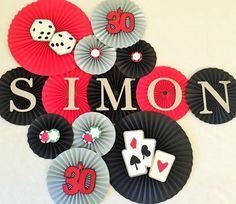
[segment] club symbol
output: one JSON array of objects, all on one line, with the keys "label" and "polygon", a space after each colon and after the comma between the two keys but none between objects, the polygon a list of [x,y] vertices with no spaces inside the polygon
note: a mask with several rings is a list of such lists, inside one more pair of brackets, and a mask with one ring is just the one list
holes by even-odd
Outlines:
[{"label": "club symbol", "polygon": [[133,155],[131,158],[130,163],[131,166],[135,165],[136,169],[137,171],[138,169],[138,165],[136,165],[141,163],[141,162],[139,158]]},{"label": "club symbol", "polygon": [[144,160],[146,155],[146,157],[148,157],[152,154],[151,153],[148,149],[148,146],[147,145],[143,145],[141,150],[143,157]]}]

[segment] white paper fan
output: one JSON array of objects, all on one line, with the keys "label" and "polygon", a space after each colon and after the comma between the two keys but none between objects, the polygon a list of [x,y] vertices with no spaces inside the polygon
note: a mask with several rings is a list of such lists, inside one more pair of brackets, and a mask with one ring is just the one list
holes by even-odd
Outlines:
[{"label": "white paper fan", "polygon": [[[103,159],[93,151],[81,148],[74,148],[60,154],[55,160],[53,160],[52,164],[49,169],[47,178],[47,182],[48,190],[52,198],[56,204],[97,204],[101,202],[104,198],[109,186],[109,172],[107,167]],[[63,185],[66,184],[66,177],[64,177],[64,173],[68,167],[77,167],[78,163],[82,163],[83,167],[87,169],[91,169],[96,172],[96,176],[95,187],[92,193],[88,194],[83,194],[79,192],[74,195],[68,195],[64,193],[63,189]]]},{"label": "white paper fan", "polygon": [[[144,33],[145,27],[145,17],[143,13],[139,7],[133,2],[128,0],[106,0],[99,5],[94,11],[92,15],[91,20],[93,31],[96,37],[102,42],[110,47],[121,48],[127,47],[132,45],[139,41]],[[106,29],[108,25],[110,25],[107,19],[109,12],[120,12],[120,17],[124,13],[133,15],[134,19],[134,29],[130,32],[126,32],[122,30],[115,34],[110,32]],[[130,18],[125,19],[125,25],[130,25]],[[111,19],[115,19],[114,15]]]},{"label": "white paper fan", "polygon": [[[114,126],[110,120],[109,118],[108,118],[104,115],[100,113],[93,112],[89,112],[84,114],[80,116],[75,120],[73,124],[74,138],[73,147],[80,147],[88,149],[94,151],[102,156],[109,152],[113,145],[114,145],[116,134]],[[100,136],[90,143],[86,143],[84,140],[84,134],[88,133],[92,126],[92,128],[97,128],[100,132]]]},{"label": "white paper fan", "polygon": [[75,49],[74,57],[77,65],[79,66],[79,68],[86,72],[86,73],[99,75],[108,71],[112,68],[115,63],[116,59],[116,49],[107,46],[101,42],[94,36],[90,35],[91,36],[86,37],[81,40],[80,40]]}]

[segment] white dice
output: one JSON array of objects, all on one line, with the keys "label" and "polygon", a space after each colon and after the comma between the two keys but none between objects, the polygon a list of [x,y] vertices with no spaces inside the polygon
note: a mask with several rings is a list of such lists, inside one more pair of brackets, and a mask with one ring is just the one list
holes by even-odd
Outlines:
[{"label": "white dice", "polygon": [[49,45],[58,55],[63,55],[68,54],[72,52],[76,44],[76,40],[69,32],[65,31],[61,32],[55,33],[50,42]]},{"label": "white dice", "polygon": [[54,34],[56,29],[52,22],[53,21],[51,21],[47,19],[36,19],[33,23],[30,29],[31,37],[32,35],[33,40],[37,41],[48,42],[50,41]]}]

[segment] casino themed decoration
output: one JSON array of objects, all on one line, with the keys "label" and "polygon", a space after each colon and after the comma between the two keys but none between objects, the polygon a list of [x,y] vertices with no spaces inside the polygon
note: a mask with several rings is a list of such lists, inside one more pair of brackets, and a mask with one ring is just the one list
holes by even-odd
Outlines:
[{"label": "casino themed decoration", "polygon": [[150,44],[143,40],[140,40],[140,41],[133,45],[127,48],[119,49],[117,49],[117,59],[116,64],[118,68],[122,73],[128,77],[135,78],[139,78],[150,73],[154,68],[156,66],[157,56],[156,58],[156,53],[154,49]]},{"label": "casino themed decoration", "polygon": [[65,118],[72,124],[77,117],[82,114],[91,110],[88,104],[87,97],[87,87],[90,81],[91,75],[87,74],[80,69],[76,69],[72,71],[62,75],[58,75],[54,76],[48,78],[43,89],[42,96],[43,104],[45,108],[48,113],[55,113],[60,115]]},{"label": "casino themed decoration", "polygon": [[185,185],[191,173],[193,162],[193,155],[190,142],[186,134],[176,121],[184,117],[190,108],[193,114],[201,120],[211,124],[221,124],[232,120],[236,115],[236,81],[229,73],[217,68],[211,68],[203,69],[194,74],[189,80],[179,71],[170,67],[157,65],[157,54],[151,44],[142,39],[146,23],[144,14],[134,1],[127,0],[106,0],[96,7],[91,16],[91,22],[84,12],[75,5],[65,0],[39,0],[24,7],[13,19],[9,28],[8,43],[11,54],[21,67],[6,72],[0,79],[0,116],[12,124],[21,125],[29,125],[27,137],[29,146],[35,154],[42,158],[53,159],[48,172],[47,183],[49,193],[56,204],[99,204],[105,196],[110,183],[118,193],[131,201],[144,204],[164,202],[177,194]]},{"label": "casino themed decoration", "polygon": [[85,113],[77,118],[73,124],[74,137],[74,141],[73,146],[75,147],[79,147],[88,149],[92,150],[98,154],[102,156],[108,153],[114,144],[116,134],[115,129],[111,121],[104,115],[100,113],[92,112],[88,112],[90,113]]},{"label": "casino themed decoration", "polygon": [[90,36],[83,38],[77,45],[75,51],[75,60],[77,65],[84,71],[90,74],[102,74],[108,71],[112,68],[115,63],[116,59],[116,49],[114,48],[109,47],[105,45],[101,42],[94,36]]},{"label": "casino themed decoration", "polygon": [[[65,73],[74,69],[77,67],[74,59],[73,52],[71,52],[62,56],[59,54],[62,54],[61,49],[68,48],[67,44],[71,44],[70,39],[65,38],[70,34],[77,41],[88,35],[92,34],[92,28],[89,19],[83,11],[75,5],[66,0],[39,0],[28,5],[21,10],[14,18],[9,28],[8,43],[11,53],[16,61],[27,70],[33,73],[46,76],[56,75]],[[61,37],[57,36],[53,37],[55,33],[62,32],[67,32],[67,35]],[[38,41],[44,38],[47,42]],[[52,43],[48,42],[52,40]],[[61,43],[65,45],[63,47]]]},{"label": "casino themed decoration", "polygon": [[[171,198],[179,192],[185,185],[191,173],[193,158],[191,145],[186,134],[180,126],[173,120],[159,113],[151,112],[138,112],[127,116],[120,120],[115,126],[117,135],[115,143],[110,152],[106,155],[104,157],[110,171],[111,184],[118,193],[130,200],[137,203],[159,203]],[[156,140],[155,150],[152,146],[155,142],[149,142],[144,140],[149,139]],[[146,163],[146,158],[151,158],[151,163]]]},{"label": "casino themed decoration", "polygon": [[153,71],[146,76],[141,78],[138,84],[137,91],[136,90],[137,99],[139,106],[142,111],[148,111],[159,112],[175,120],[182,118],[189,110],[188,106],[186,102],[185,95],[187,82],[187,78],[180,72],[172,68],[168,67],[156,67]]},{"label": "casino themed decoration", "polygon": [[107,45],[111,47],[118,48],[122,48],[130,46],[134,44],[139,41],[143,34],[145,30],[145,17],[143,13],[139,7],[133,2],[128,0],[118,0],[110,1],[112,0],[107,0],[98,5],[94,11],[91,18],[92,28],[95,35],[100,41]]},{"label": "casino themed decoration", "polygon": [[99,112],[105,115],[114,123],[115,123],[125,116],[134,112],[139,111],[139,108],[136,99],[136,93],[135,93],[137,85],[138,80],[136,79],[128,78],[123,75],[115,65],[111,70],[101,75],[94,75],[90,81],[87,91],[88,97],[88,101],[92,111]]},{"label": "casino themed decoration", "polygon": [[187,87],[187,101],[191,110],[196,117],[203,121],[207,123],[214,124],[221,124],[229,121],[233,119],[236,115],[236,80],[228,73],[223,70],[215,68],[207,68],[202,70],[201,70],[193,75],[189,81]]},{"label": "casino themed decoration", "polygon": [[47,179],[48,190],[52,198],[56,204],[76,204],[80,203],[87,204],[92,204],[90,203],[98,204],[102,201],[106,194],[109,186],[109,172],[107,167],[104,161],[99,155],[92,151],[87,149],[81,148],[73,148],[66,151],[61,154],[54,160],[49,168]]},{"label": "casino themed decoration", "polygon": [[0,114],[3,118],[11,123],[18,125],[29,125],[37,117],[41,115],[46,113],[42,103],[41,95],[44,84],[47,79],[47,77],[40,76],[30,73],[23,68],[19,67],[6,72],[0,79]]},{"label": "casino themed decoration", "polygon": [[71,125],[62,117],[58,115],[54,114],[46,114],[36,118],[36,120],[32,122],[28,130],[28,142],[30,147],[35,154],[46,159],[53,159],[66,150],[70,149],[72,145],[73,141],[73,130]]}]

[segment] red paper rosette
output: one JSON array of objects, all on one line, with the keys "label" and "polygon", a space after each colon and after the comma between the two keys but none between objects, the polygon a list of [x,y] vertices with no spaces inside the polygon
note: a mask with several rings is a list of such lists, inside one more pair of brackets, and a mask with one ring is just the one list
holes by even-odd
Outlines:
[{"label": "red paper rosette", "polygon": [[[136,94],[138,103],[142,111],[150,111],[159,112],[175,120],[177,120],[181,118],[188,112],[189,108],[186,102],[186,86],[188,81],[186,77],[180,72],[172,68],[163,66],[161,67],[156,67],[151,73],[144,77],[140,79],[137,88]],[[164,79],[157,80],[161,78]],[[176,85],[173,84],[176,83]]]},{"label": "red paper rosette", "polygon": [[[68,120],[72,124],[77,117],[82,114],[91,110],[88,104],[87,97],[87,89],[89,81],[90,81],[91,75],[87,74],[79,69],[76,69],[72,71],[65,74],[51,77],[47,80],[43,89],[42,97],[43,103],[45,108],[48,113],[54,113],[62,116]],[[71,103],[73,99],[73,110],[66,110],[65,108],[69,107],[69,100]],[[74,88],[74,94],[71,94],[72,98],[69,98],[69,87]],[[77,78],[72,82],[70,87],[70,80],[64,78]]]},{"label": "red paper rosette", "polygon": [[18,63],[29,71],[41,75],[51,76],[68,72],[76,68],[76,64],[74,60],[73,52],[62,56],[57,55],[49,46],[49,42],[38,42],[33,40],[30,33],[30,28],[35,19],[50,19],[56,27],[56,32],[66,31],[73,35],[77,41],[92,33],[90,22],[88,18],[82,10],[75,5],[64,0],[39,0],[39,1],[32,3],[24,8],[17,14],[13,20],[9,30],[8,41],[10,50],[13,56]]}]

